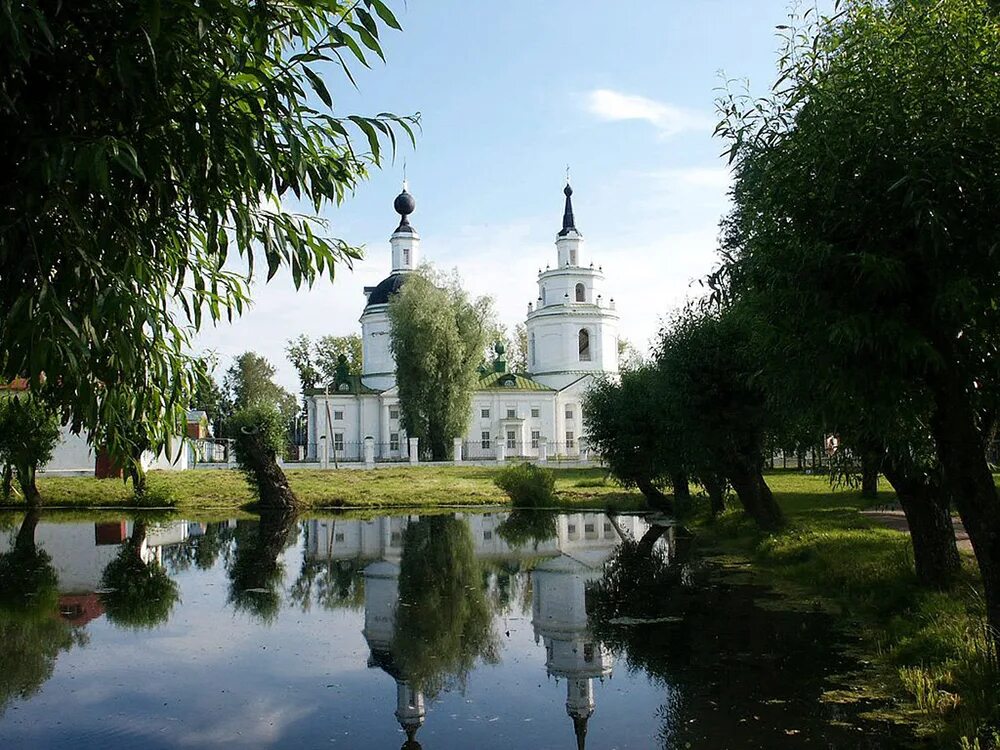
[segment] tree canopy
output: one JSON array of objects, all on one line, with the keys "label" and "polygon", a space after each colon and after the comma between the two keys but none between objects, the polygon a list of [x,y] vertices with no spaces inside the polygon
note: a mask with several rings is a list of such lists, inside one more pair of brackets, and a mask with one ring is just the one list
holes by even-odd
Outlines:
[{"label": "tree canopy", "polygon": [[456,276],[445,277],[425,268],[408,276],[406,282],[390,302],[391,348],[395,358],[402,424],[408,436],[418,438],[435,460],[444,460],[452,453],[452,438],[465,434],[471,401],[488,335],[493,326],[493,301],[485,296],[471,301]]},{"label": "tree canopy", "polygon": [[[47,379],[47,394],[75,426],[93,431],[101,424],[140,424],[154,450],[166,443],[202,373],[188,351],[191,334],[207,320],[220,321],[241,313],[248,301],[248,282],[259,257],[269,280],[284,266],[297,286],[311,283],[359,257],[359,249],[332,234],[324,222],[290,208],[293,202],[315,212],[344,200],[402,134],[412,137],[417,118],[381,113],[370,118],[334,110],[333,83],[354,82],[350,67],[383,57],[382,32],[400,27],[384,0],[264,3],[250,4],[228,0],[110,4],[98,2],[51,3],[31,0],[10,5],[0,17],[0,308],[0,381],[26,376],[35,388]],[[115,429],[104,435],[113,454],[128,455]]]},{"label": "tree canopy", "polygon": [[[776,84],[767,98],[734,93],[720,100],[725,120],[719,125],[735,172],[734,209],[725,226],[726,253],[717,289],[738,296],[767,326],[772,354],[788,365],[788,379],[801,382],[802,365],[811,369],[816,401],[840,423],[846,409],[854,415],[846,424],[857,433],[903,446],[903,453],[931,452],[939,463],[970,535],[983,576],[990,622],[1000,626],[1000,503],[984,452],[995,427],[997,411],[1000,269],[996,207],[1000,198],[1000,74],[1000,28],[994,8],[985,0],[854,1],[845,3],[834,17],[806,19],[803,29],[790,29]],[[947,496],[937,504],[947,510]]]}]

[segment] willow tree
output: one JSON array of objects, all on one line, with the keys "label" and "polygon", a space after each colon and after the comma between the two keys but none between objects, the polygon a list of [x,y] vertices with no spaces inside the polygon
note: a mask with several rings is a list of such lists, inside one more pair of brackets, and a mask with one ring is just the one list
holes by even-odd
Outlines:
[{"label": "willow tree", "polygon": [[804,361],[824,376],[816,397],[831,400],[862,394],[854,410],[875,420],[890,407],[905,410],[903,424],[921,421],[923,404],[928,404],[924,426],[950,492],[927,511],[945,539],[948,501],[954,498],[982,571],[989,622],[1000,630],[1000,500],[985,454],[998,418],[1000,258],[996,208],[1000,201],[1000,23],[988,0],[911,0],[907,2],[853,0],[834,17],[793,33],[779,64],[779,82],[767,98],[732,95],[720,102],[725,118],[720,127],[736,172],[734,203],[738,234],[726,264],[743,294],[779,334],[778,355],[791,364],[800,363],[800,343],[833,352],[828,362]]},{"label": "willow tree", "polygon": [[[0,16],[0,314],[0,382],[24,375],[35,389],[46,379],[48,395],[75,427],[94,432],[100,425],[139,424],[157,453],[182,415],[200,373],[188,351],[192,333],[205,322],[228,320],[245,308],[256,258],[265,261],[267,280],[286,267],[296,287],[310,284],[359,257],[361,251],[334,235],[317,217],[289,210],[292,203],[314,213],[344,200],[402,133],[411,137],[416,118],[387,114],[365,117],[335,110],[331,91],[353,79],[350,67],[383,56],[381,35],[399,24],[383,0],[302,0],[249,4],[236,0],[125,3],[24,1],[8,5]],[[129,449],[112,428],[105,447],[124,460]]]},{"label": "willow tree", "polygon": [[425,268],[408,275],[402,288],[390,299],[391,349],[395,358],[402,424],[408,436],[419,438],[435,460],[448,460],[453,447],[453,438],[464,435],[467,427],[472,396],[493,318],[492,300],[484,296],[471,301],[455,275],[446,278]]},{"label": "willow tree", "polygon": [[152,629],[166,622],[180,596],[179,587],[169,576],[166,570],[157,560],[149,558],[144,548],[147,540],[148,527],[145,519],[137,518],[133,523],[133,531],[103,572],[101,583],[105,590],[101,597],[108,620],[121,628],[133,630]]},{"label": "willow tree", "polygon": [[748,320],[742,308],[725,306],[720,309],[689,308],[674,317],[661,333],[655,354],[660,388],[671,400],[670,420],[685,442],[684,451],[695,466],[706,468],[705,476],[720,476],[728,480],[747,514],[763,529],[773,530],[783,524],[783,515],[763,475],[765,448],[772,436],[781,429],[781,411],[768,402],[767,393],[756,376],[760,369],[760,354],[749,333]]}]

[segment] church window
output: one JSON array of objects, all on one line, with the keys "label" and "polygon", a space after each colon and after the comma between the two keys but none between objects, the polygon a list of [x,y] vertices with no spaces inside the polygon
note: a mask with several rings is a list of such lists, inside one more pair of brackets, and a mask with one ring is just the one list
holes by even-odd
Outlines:
[{"label": "church window", "polygon": [[540,431],[535,430],[531,432],[531,448],[535,449],[539,448],[540,435]]},{"label": "church window", "polygon": [[533,368],[536,363],[536,352],[535,335],[536,334],[532,333],[530,338],[529,345],[529,358],[530,364]]},{"label": "church window", "polygon": [[572,405],[567,405],[565,409],[565,418],[568,420],[572,420],[574,417],[574,409]]},{"label": "church window", "polygon": [[536,407],[532,407],[534,408],[531,408],[531,417],[534,418],[539,418],[540,414],[540,409]]},{"label": "church window", "polygon": [[491,439],[489,431],[481,431],[481,448],[485,450],[490,449],[491,445]]},{"label": "church window", "polygon": [[590,340],[589,331],[586,329],[581,329],[578,334],[579,348],[579,361],[591,361]]},{"label": "church window", "polygon": [[403,264],[407,267],[410,263],[410,250],[407,248],[403,248]]},{"label": "church window", "polygon": [[584,658],[585,662],[590,663],[594,661],[595,652],[594,643],[588,643],[584,645]]},{"label": "church window", "polygon": [[573,431],[566,431],[566,448],[573,448],[575,445],[575,436]]},{"label": "church window", "polygon": [[401,545],[402,534],[398,531],[392,531],[390,534],[390,546],[397,547]]},{"label": "church window", "polygon": [[334,410],[333,417],[334,421],[343,421],[344,417],[344,413],[343,410]]},{"label": "church window", "polygon": [[490,541],[492,538],[493,534],[492,530],[484,530],[483,535],[484,542],[485,541]]},{"label": "church window", "polygon": [[345,541],[345,534],[341,532],[335,534],[335,542],[340,543]]},{"label": "church window", "polygon": [[542,303],[544,306],[546,303],[546,289],[544,285],[543,285],[541,289],[541,293]]},{"label": "church window", "polygon": [[585,286],[581,283],[577,283],[575,289],[575,298],[577,302],[586,302]]},{"label": "church window", "polygon": [[334,451],[344,451],[344,434],[341,432],[336,432],[334,435]]},{"label": "church window", "polygon": [[515,431],[508,430],[506,434],[506,444],[508,449],[516,449],[516,435]]},{"label": "church window", "polygon": [[389,416],[390,420],[399,420],[399,407],[389,407]]},{"label": "church window", "polygon": [[575,266],[577,265],[577,251],[575,248],[570,250],[570,265]]},{"label": "church window", "polygon": [[516,409],[514,408],[508,408],[506,412],[508,420],[509,419],[515,419],[517,415],[516,414]]},{"label": "church window", "polygon": [[391,451],[399,451],[400,447],[399,433],[390,433],[390,442],[389,447]]},{"label": "church window", "polygon": [[482,408],[484,409],[481,409],[481,418],[485,419],[489,419],[490,417],[490,409],[486,408]]}]

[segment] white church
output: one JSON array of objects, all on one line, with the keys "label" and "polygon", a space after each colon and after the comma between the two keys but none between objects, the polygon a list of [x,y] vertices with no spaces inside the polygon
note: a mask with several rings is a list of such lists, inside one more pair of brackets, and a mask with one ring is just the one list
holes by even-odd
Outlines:
[{"label": "white church", "polygon": [[[618,320],[614,300],[606,295],[603,271],[584,257],[583,237],[575,225],[572,203],[573,190],[567,182],[562,227],[556,236],[556,263],[538,272],[536,301],[527,303],[527,372],[509,372],[500,346],[490,372],[483,373],[474,393],[466,433],[462,441],[462,459],[578,457],[586,445],[581,407],[583,396],[595,377],[618,371]],[[360,318],[362,330],[362,375],[343,375],[327,387],[308,393],[307,460],[360,460],[366,437],[374,444],[374,459],[383,461],[406,460],[410,447],[402,426],[394,359],[390,347],[389,301],[421,263],[420,237],[409,221],[416,203],[405,187],[393,203],[401,221],[390,237],[392,272],[375,287],[365,287],[366,303]]]}]

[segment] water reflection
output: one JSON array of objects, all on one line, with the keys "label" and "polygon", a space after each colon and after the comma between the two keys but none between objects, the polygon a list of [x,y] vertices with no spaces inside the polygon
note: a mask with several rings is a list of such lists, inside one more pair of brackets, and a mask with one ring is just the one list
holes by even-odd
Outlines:
[{"label": "water reflection", "polygon": [[[138,675],[112,665],[119,648],[141,648],[157,666],[162,701],[189,700],[188,714],[236,709],[220,697],[239,685],[243,706],[285,694],[307,718],[273,736],[274,746],[321,746],[353,731],[347,746],[510,747],[554,748],[595,746],[659,747],[860,747],[855,712],[822,707],[818,699],[830,674],[847,662],[830,644],[839,638],[823,615],[760,608],[765,591],[711,581],[684,529],[650,525],[641,517],[598,514],[497,513],[298,520],[289,514],[215,523],[133,521],[57,524],[27,516],[0,549],[0,746],[50,746],[70,737],[44,731],[44,696],[54,694],[68,727],[135,713],[129,729],[149,739],[177,720],[159,700],[140,705]],[[122,702],[86,703],[73,695],[88,678]],[[34,701],[43,718],[16,726],[9,715],[30,716]],[[212,687],[201,659],[217,650]],[[892,745],[884,731],[869,740],[872,747]],[[324,654],[323,659],[288,658],[289,651]],[[170,639],[131,633],[138,629],[169,633]],[[78,658],[91,632],[93,657]],[[91,725],[93,744],[102,747],[102,733]],[[331,721],[330,691],[337,691],[337,708]],[[379,740],[357,745],[356,732]],[[149,747],[178,746],[160,738]],[[14,700],[22,710],[2,714]],[[70,663],[69,677],[55,666]]]},{"label": "water reflection", "polygon": [[0,680],[0,718],[14,699],[26,699],[38,692],[43,684],[51,677],[57,657],[62,652],[86,642],[85,636],[57,613],[59,599],[57,574],[47,553],[37,548],[35,534],[39,519],[38,511],[26,515],[18,530],[11,550],[0,555]]},{"label": "water reflection", "polygon": [[237,521],[234,535],[235,549],[228,570],[230,583],[228,601],[238,611],[247,612],[265,624],[273,623],[282,606],[284,572],[284,563],[278,558],[284,550],[294,544],[297,538],[296,514],[287,511],[271,510],[261,514],[259,521]]},{"label": "water reflection", "polygon": [[166,572],[157,548],[148,546],[148,527],[146,521],[139,519],[134,522],[132,532],[103,572],[101,583],[105,590],[101,592],[101,600],[109,621],[122,627],[133,629],[150,629],[167,621],[180,595],[179,588]]}]

